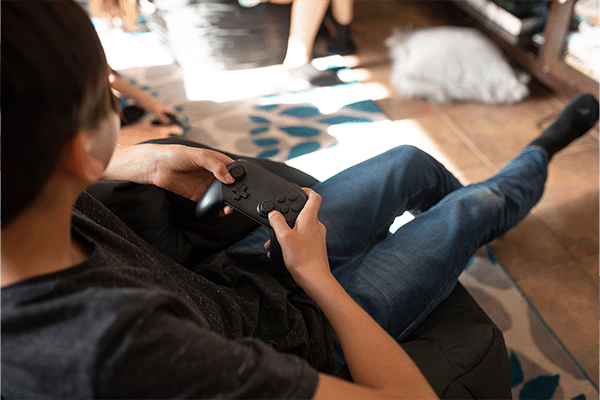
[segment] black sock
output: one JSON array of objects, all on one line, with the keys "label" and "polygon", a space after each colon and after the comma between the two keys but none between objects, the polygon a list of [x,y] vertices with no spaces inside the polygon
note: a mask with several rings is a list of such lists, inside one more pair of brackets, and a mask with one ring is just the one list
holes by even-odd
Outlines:
[{"label": "black sock", "polygon": [[599,104],[591,94],[584,94],[578,96],[567,105],[561,112],[553,124],[549,127],[536,139],[530,145],[540,146],[547,150],[550,157],[584,134],[593,127],[599,117]]},{"label": "black sock", "polygon": [[335,18],[331,12],[326,16],[328,16],[332,22],[333,26],[335,30],[335,37],[333,42],[328,44],[327,47],[328,52],[336,54],[345,55],[353,54],[356,52],[356,48],[351,38],[351,27],[349,23],[345,25],[338,22]]},{"label": "black sock", "polygon": [[315,68],[310,62],[299,67],[289,69],[289,72],[293,75],[307,81],[311,84],[315,86],[331,86],[344,83],[339,78],[335,70],[324,70],[322,71],[316,68]]}]

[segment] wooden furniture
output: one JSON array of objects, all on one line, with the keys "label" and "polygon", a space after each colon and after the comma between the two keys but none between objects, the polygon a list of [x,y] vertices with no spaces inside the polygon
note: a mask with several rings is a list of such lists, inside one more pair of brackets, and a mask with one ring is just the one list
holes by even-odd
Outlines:
[{"label": "wooden furniture", "polygon": [[544,30],[545,41],[537,51],[521,44],[511,44],[483,21],[473,21],[472,25],[481,30],[500,46],[510,59],[514,61],[526,70],[534,77],[542,83],[552,89],[560,95],[571,97],[578,93],[585,92],[591,92],[598,100],[599,83],[593,79],[565,63],[564,58],[565,41],[573,14],[575,0],[553,0]]}]

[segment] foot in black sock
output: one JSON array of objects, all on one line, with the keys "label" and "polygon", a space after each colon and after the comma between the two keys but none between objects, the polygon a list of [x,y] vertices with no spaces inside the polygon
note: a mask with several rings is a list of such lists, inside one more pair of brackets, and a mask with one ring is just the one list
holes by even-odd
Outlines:
[{"label": "foot in black sock", "polygon": [[337,21],[329,9],[323,22],[330,22],[331,26],[330,31],[333,30],[332,39],[327,45],[327,51],[332,54],[347,55],[353,54],[357,51],[355,45],[351,38],[350,24],[342,24]]},{"label": "foot in black sock", "polygon": [[561,112],[553,124],[549,127],[536,139],[530,145],[540,146],[547,150],[550,157],[584,134],[595,125],[599,117],[599,104],[591,94],[584,94],[578,96],[567,105]]},{"label": "foot in black sock", "polygon": [[313,66],[310,62],[299,67],[289,69],[290,74],[305,80],[311,84],[315,86],[331,86],[344,83],[339,78],[335,70],[326,70],[322,71]]}]

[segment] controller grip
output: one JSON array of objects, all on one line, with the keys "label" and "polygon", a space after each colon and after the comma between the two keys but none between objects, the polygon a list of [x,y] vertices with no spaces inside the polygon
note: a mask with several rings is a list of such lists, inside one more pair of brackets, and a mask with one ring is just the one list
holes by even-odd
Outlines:
[{"label": "controller grip", "polygon": [[273,262],[279,265],[284,265],[284,261],[281,247],[277,239],[274,229],[270,228],[270,257]]},{"label": "controller grip", "polygon": [[195,213],[198,218],[202,218],[205,216],[212,214],[216,215],[219,209],[223,206],[224,202],[222,191],[222,184],[218,179],[214,179],[208,187],[207,189],[196,206]]}]

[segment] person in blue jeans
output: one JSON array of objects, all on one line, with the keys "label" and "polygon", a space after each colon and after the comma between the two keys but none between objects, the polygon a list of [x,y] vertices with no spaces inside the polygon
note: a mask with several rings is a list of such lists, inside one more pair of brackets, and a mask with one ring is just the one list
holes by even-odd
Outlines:
[{"label": "person in blue jeans", "polygon": [[[266,255],[268,232],[260,228],[230,247],[193,266],[183,266],[154,249],[85,190],[100,178],[154,185],[197,201],[215,178],[230,185],[234,180],[225,167],[233,160],[220,152],[184,146],[147,144],[116,147],[120,121],[107,76],[109,71],[100,42],[86,14],[72,1],[46,2],[2,2],[1,106],[4,116],[2,135],[2,251],[1,256],[2,398],[355,398],[433,398],[437,396],[419,369],[398,344],[446,297],[476,248],[511,228],[527,214],[542,194],[548,162],[554,154],[591,128],[598,119],[598,104],[591,94],[578,97],[563,110],[554,124],[495,176],[479,184],[464,187],[439,163],[418,149],[403,146],[364,162],[306,190],[309,199],[292,229],[277,211],[268,215],[281,245],[286,269],[275,268]],[[406,210],[416,211],[416,218],[390,236],[387,231],[394,218]],[[348,365],[352,382],[335,377],[336,365]],[[225,206],[222,215],[233,211]]]},{"label": "person in blue jeans", "polygon": [[[581,133],[588,130],[598,118],[598,105],[592,95],[582,95],[567,106],[554,124],[497,173],[486,181],[464,187],[445,167],[428,154],[412,146],[398,147],[346,170],[311,188],[323,198],[317,217],[326,228],[326,254],[333,276],[350,296],[399,343],[403,342],[419,325],[452,291],[460,275],[478,248],[505,233],[523,219],[542,196],[547,175],[547,165],[553,155]],[[268,229],[261,228],[233,246],[235,250],[256,250],[269,239]],[[406,211],[414,212],[415,218],[393,234],[389,234],[389,228],[395,218]],[[278,237],[291,231],[283,224],[284,220],[274,211],[270,217]],[[334,340],[336,361],[341,367],[346,361],[338,337]],[[292,254],[284,253],[286,257],[295,258]]]}]

